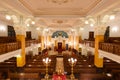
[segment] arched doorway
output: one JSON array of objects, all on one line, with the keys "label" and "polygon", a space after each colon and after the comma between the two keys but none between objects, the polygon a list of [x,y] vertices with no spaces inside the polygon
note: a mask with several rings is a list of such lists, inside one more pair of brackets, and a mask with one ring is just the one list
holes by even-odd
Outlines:
[{"label": "arched doorway", "polygon": [[66,32],[62,31],[57,31],[53,33],[52,36],[52,37],[55,41],[54,40],[55,44],[55,48],[58,52],[59,53],[63,53],[61,52],[67,49],[68,48],[65,48],[69,46],[66,46],[66,42],[68,41],[66,41],[68,38],[68,34]]}]

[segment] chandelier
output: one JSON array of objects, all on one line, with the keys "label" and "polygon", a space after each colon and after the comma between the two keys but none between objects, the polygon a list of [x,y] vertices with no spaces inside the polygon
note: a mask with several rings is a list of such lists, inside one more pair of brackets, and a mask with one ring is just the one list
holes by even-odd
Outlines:
[{"label": "chandelier", "polygon": [[48,0],[46,1],[52,1],[50,2],[60,4],[67,3],[72,0]]}]

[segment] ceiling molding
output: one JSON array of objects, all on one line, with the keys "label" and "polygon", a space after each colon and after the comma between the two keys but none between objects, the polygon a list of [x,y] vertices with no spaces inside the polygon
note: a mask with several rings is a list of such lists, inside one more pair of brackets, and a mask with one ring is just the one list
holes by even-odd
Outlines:
[{"label": "ceiling molding", "polygon": [[32,15],[32,12],[31,12],[26,8],[17,0],[2,0],[4,1],[0,2],[1,7],[3,7],[8,11],[14,13],[14,14],[25,15],[29,16]]},{"label": "ceiling molding", "polygon": [[[103,0],[97,0],[90,2],[90,4],[85,7],[84,7],[82,6],[83,7],[79,7],[81,6],[77,7],[77,9],[73,6],[76,4],[72,3],[73,7],[74,8],[68,8],[68,6],[65,10],[65,8],[60,8],[62,7],[58,8],[54,7],[54,9],[52,6],[52,8],[48,6],[48,7],[40,9],[42,8],[39,6],[40,7],[35,9],[35,7],[36,7],[34,3],[31,7],[30,2],[31,1],[32,3],[32,0],[29,0],[29,2],[24,0],[19,0],[23,5],[31,11],[34,15],[34,16],[39,15],[81,15],[81,16],[85,15],[96,6],[98,5],[96,4],[98,4]],[[84,6],[86,5],[86,2],[85,2],[81,4],[84,4]],[[44,5],[50,4],[46,2],[46,4]],[[55,5],[54,3],[53,5]],[[42,1],[41,2],[42,4]]]},{"label": "ceiling molding", "polygon": [[[103,14],[108,11],[110,11],[117,7],[118,8],[119,3],[120,5],[120,0],[104,0],[102,1],[95,7],[89,12],[88,13],[87,15],[94,15],[95,16]],[[120,7],[120,6],[119,5],[119,7]]]}]

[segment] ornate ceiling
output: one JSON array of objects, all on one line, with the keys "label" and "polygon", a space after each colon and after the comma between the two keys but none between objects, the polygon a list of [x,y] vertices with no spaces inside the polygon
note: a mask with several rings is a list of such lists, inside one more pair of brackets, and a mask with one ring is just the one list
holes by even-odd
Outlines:
[{"label": "ornate ceiling", "polygon": [[37,1],[33,0],[19,0],[24,6],[30,10],[33,14],[37,16],[38,15],[85,15],[91,10],[98,4],[103,0],[72,0],[71,2],[71,0],[66,3],[61,4],[57,4],[49,1],[47,0],[35,0]]},{"label": "ornate ceiling", "polygon": [[[15,14],[18,13],[26,17],[32,17],[36,18],[36,25],[39,26],[41,25],[49,27],[51,29],[58,30],[56,29],[61,29],[65,30],[73,28],[78,27],[78,25],[84,26],[84,21],[87,15],[88,16],[95,16],[105,12],[106,11],[110,10],[117,6],[120,2],[120,0],[68,0],[68,2],[64,2],[59,4],[60,3],[54,2],[51,1],[53,0],[1,0],[0,5],[1,5],[0,10],[1,11],[12,11],[14,13],[15,11]],[[58,0],[60,1],[62,0]]]}]

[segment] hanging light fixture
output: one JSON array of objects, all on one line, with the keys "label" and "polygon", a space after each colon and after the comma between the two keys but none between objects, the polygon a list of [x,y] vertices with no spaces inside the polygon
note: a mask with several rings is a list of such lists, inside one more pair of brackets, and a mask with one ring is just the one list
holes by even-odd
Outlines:
[{"label": "hanging light fixture", "polygon": [[51,1],[49,2],[60,4],[67,3],[72,0],[48,0],[46,1]]}]

